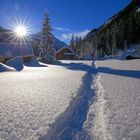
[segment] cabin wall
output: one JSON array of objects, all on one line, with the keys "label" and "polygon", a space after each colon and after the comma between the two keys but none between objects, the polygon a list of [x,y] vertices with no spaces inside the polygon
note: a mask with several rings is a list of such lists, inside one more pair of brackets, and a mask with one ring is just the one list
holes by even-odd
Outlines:
[{"label": "cabin wall", "polygon": [[68,49],[64,49],[62,50],[56,54],[56,59],[60,60],[67,59],[74,59],[75,57],[75,55],[64,55],[64,53],[70,53],[72,52]]},{"label": "cabin wall", "polygon": [[66,60],[74,60],[75,59],[75,55],[65,55],[64,58]]},{"label": "cabin wall", "polygon": [[35,56],[26,56],[28,57],[23,57],[23,61],[26,63],[30,62],[34,57]]}]

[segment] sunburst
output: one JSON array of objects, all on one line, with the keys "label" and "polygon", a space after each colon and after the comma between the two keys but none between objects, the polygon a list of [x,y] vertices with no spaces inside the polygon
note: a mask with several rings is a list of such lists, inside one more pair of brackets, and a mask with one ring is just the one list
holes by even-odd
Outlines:
[{"label": "sunburst", "polygon": [[12,42],[17,43],[27,43],[31,42],[32,38],[31,40],[31,26],[33,25],[29,25],[29,24],[26,19],[22,20],[20,20],[16,18],[15,17],[15,22],[12,22],[11,26],[12,30]]},{"label": "sunburst", "polygon": [[28,31],[27,30],[25,26],[17,26],[14,31],[18,37],[23,37],[27,36]]}]

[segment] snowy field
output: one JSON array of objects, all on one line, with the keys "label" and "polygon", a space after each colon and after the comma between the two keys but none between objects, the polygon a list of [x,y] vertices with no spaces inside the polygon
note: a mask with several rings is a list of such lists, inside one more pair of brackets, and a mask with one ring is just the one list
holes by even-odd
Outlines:
[{"label": "snowy field", "polygon": [[[11,72],[4,72],[0,73],[0,140],[29,140],[46,139],[46,136],[50,130],[56,126],[59,127],[57,119],[60,117],[62,123],[63,118],[68,119],[72,116],[68,112],[70,112],[71,108],[72,107],[68,108],[70,103],[73,100],[78,97],[81,98],[78,94],[80,89],[81,92],[81,86],[83,86],[83,79],[82,79],[91,68],[91,61],[80,62],[63,61],[60,65],[47,65],[47,67],[24,67],[24,70],[20,72],[13,71]],[[69,116],[65,117],[65,112],[68,107],[67,112]],[[72,103],[73,108],[75,108],[75,103]],[[89,79],[92,76],[87,75]],[[53,132],[56,133],[57,130],[57,129]],[[61,119],[61,115],[64,117]],[[71,128],[68,130],[71,131]]]},{"label": "snowy field", "polygon": [[1,65],[1,70],[9,70],[6,72],[1,72],[0,77],[0,140],[74,140],[140,140],[140,89],[139,91],[140,83],[140,60],[132,60],[128,61],[120,60],[107,60],[103,61],[95,61],[95,67],[92,67],[92,61],[63,61],[56,65],[51,65],[34,67],[24,66],[24,68],[21,72],[17,72],[8,67]]},{"label": "snowy field", "polygon": [[119,60],[108,60],[104,61],[96,61],[95,65],[96,65],[97,70],[98,74],[97,78],[95,79],[95,83],[94,88],[95,86],[97,96],[96,100],[90,108],[90,110],[88,114],[88,117],[84,125],[84,127],[92,137],[91,139],[94,140],[140,140],[140,60],[121,61]]}]

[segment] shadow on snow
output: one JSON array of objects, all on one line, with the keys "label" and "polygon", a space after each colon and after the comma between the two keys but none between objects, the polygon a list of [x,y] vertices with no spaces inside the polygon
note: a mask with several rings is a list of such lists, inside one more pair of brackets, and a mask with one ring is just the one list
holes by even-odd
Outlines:
[{"label": "shadow on snow", "polygon": [[85,76],[82,79],[83,83],[80,88],[79,87],[78,93],[74,100],[70,103],[68,108],[67,108],[63,114],[61,114],[53,125],[49,132],[44,136],[40,137],[39,140],[84,140],[90,140],[90,136],[82,129],[84,122],[86,119],[90,104],[91,103],[93,102],[95,95],[95,94],[91,86],[93,83],[93,79],[97,72],[104,73],[112,74],[116,75],[129,77],[136,78],[140,78],[140,71],[130,70],[123,70],[111,69],[107,67],[99,67],[96,69],[92,67],[82,63],[66,63],[58,62],[52,65],[64,66],[67,70],[68,69],[82,71],[86,72]]},{"label": "shadow on snow", "polygon": [[80,63],[77,62],[73,63],[75,62],[69,63],[63,63],[59,61],[57,62],[51,65],[53,65],[62,66],[66,68],[67,69],[80,71],[91,72],[95,72],[95,69],[92,69],[94,68],[89,65],[87,65],[83,63],[79,62]]},{"label": "shadow on snow", "polygon": [[108,67],[98,67],[97,70],[98,72],[103,73],[116,75],[128,77],[135,78],[140,78],[140,69],[139,71],[133,70],[126,70],[112,69]]},{"label": "shadow on snow", "polygon": [[93,78],[96,73],[94,69],[90,66],[81,63],[79,64],[72,63],[68,64],[64,64],[64,63],[60,65],[62,65],[69,69],[76,70],[82,70],[87,72],[83,78],[82,79],[83,83],[79,89],[78,92],[77,96],[74,99],[70,104],[63,114],[61,114],[53,125],[54,126],[50,129],[49,133],[44,136],[40,137],[39,140],[76,140],[78,139],[83,140],[90,139],[88,135],[83,131],[82,130],[83,124],[86,119],[88,111],[90,104],[93,100],[93,98],[95,95],[91,86],[93,83]]},{"label": "shadow on snow", "polygon": [[[108,67],[98,67],[96,70],[97,72],[110,74],[122,76],[134,78],[140,78],[140,69],[139,71],[137,70],[124,70],[116,69],[112,69]],[[89,71],[94,72],[95,70],[96,69],[92,69],[91,66],[85,65],[87,64],[79,63],[63,63],[60,62],[56,63],[56,65],[63,66],[68,69],[74,70],[78,70],[87,72]]]}]

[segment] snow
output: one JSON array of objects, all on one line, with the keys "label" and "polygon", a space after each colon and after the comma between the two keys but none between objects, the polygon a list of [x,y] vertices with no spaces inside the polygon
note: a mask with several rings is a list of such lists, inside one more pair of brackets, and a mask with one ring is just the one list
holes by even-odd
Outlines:
[{"label": "snow", "polygon": [[32,60],[28,62],[24,62],[24,65],[30,67],[47,67],[47,65],[43,63],[40,62],[34,58],[32,58]]},{"label": "snow", "polygon": [[6,64],[7,65],[14,68],[18,71],[20,71],[24,68],[23,63],[23,58],[19,56],[17,57],[16,57],[7,61]]},{"label": "snow", "polygon": [[[54,128],[50,130],[48,134],[40,138],[40,140],[60,140],[64,139],[70,140],[75,139],[73,140],[80,139],[84,139],[89,136],[85,134],[87,133],[82,132],[82,128],[83,124],[86,119],[87,114],[90,103],[95,94],[94,94],[93,90],[91,86],[93,81],[93,79],[95,72],[93,68],[91,67],[92,63],[92,61],[73,61],[73,62],[69,64],[67,63],[63,64],[63,66],[68,68],[72,70],[80,71],[84,71],[86,72],[83,78],[82,79],[82,84],[79,88],[77,94],[63,114],[62,113],[54,124]],[[67,62],[69,62],[68,60]]]},{"label": "snow", "polygon": [[138,140],[140,137],[140,92],[139,88],[140,84],[140,60],[123,61],[121,60],[108,60],[104,61],[96,61],[96,65],[98,74],[96,79],[94,79],[94,87],[96,94],[96,100],[91,106],[88,114],[87,119],[84,124],[84,128],[88,133],[91,137],[91,139],[98,140]]},{"label": "snow", "polygon": [[14,69],[13,68],[1,63],[0,64],[0,72],[12,71],[16,70]]},{"label": "snow", "polygon": [[[0,86],[1,84],[0,93],[0,136],[1,140],[31,140],[36,140],[41,137],[46,136],[55,126],[59,121],[56,121],[63,117],[62,120],[65,120],[66,116],[67,109],[72,101],[76,99],[74,102],[76,103],[78,94],[80,89],[83,84],[82,78],[87,72],[91,70],[91,62],[85,61],[87,62],[63,61],[58,65],[46,65],[49,67],[29,67],[25,66],[21,72],[8,73],[4,73],[0,74]],[[88,79],[92,80],[90,79],[90,75],[87,75]],[[71,120],[73,123],[73,119],[71,119]],[[79,95],[82,96],[82,94]]]},{"label": "snow", "polygon": [[140,9],[139,7],[136,11],[136,13],[140,13]]},{"label": "snow", "polygon": [[139,57],[140,56],[139,51],[140,45],[138,44],[129,44],[129,48],[126,50],[122,51],[121,58],[121,59],[125,59],[127,55],[128,56],[129,55],[133,57]]},{"label": "snow", "polygon": [[140,83],[140,60],[132,60],[128,61],[122,60],[115,60],[111,59],[109,60],[100,60],[96,61],[94,67],[91,67],[93,61],[62,61],[52,65],[39,63],[35,60],[33,60],[25,66],[21,72],[8,72],[0,74],[0,98],[0,140],[26,140],[24,139],[33,140],[73,140],[138,140],[140,137],[140,93],[139,89]]}]

